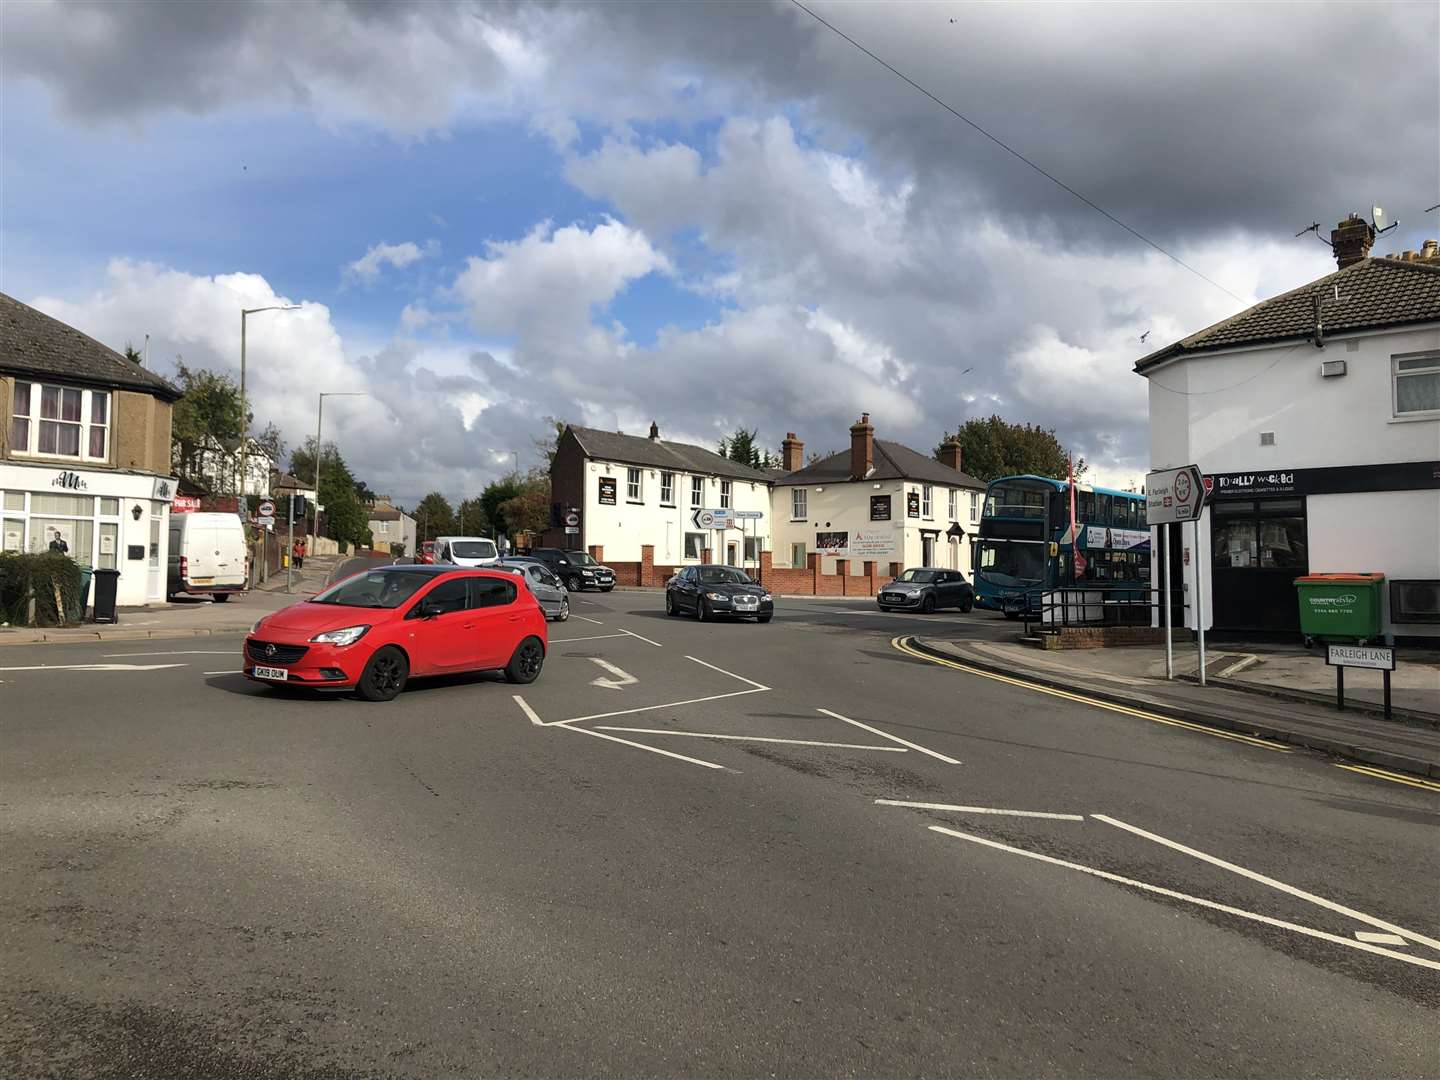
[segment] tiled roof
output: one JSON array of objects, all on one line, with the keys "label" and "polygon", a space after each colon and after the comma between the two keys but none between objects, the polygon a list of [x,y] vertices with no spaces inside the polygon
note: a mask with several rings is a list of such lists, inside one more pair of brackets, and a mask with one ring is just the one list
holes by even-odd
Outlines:
[{"label": "tiled roof", "polygon": [[1226,348],[1308,338],[1314,333],[1317,294],[1323,330],[1327,334],[1440,320],[1440,264],[1377,257],[1367,258],[1303,286],[1267,300],[1144,357],[1134,365],[1138,373],[1173,357]]},{"label": "tiled roof", "polygon": [[13,375],[47,377],[70,383],[144,391],[168,401],[178,400],[182,392],[164,379],[77,330],[0,292],[0,371]]},{"label": "tiled roof", "polygon": [[770,476],[764,471],[746,466],[699,446],[619,433],[573,426],[570,428],[588,457],[592,459],[653,467],[764,483],[769,482]]},{"label": "tiled roof", "polygon": [[385,508],[374,508],[367,511],[367,520],[372,521],[398,521],[409,516],[397,510]]},{"label": "tiled roof", "polygon": [[[874,458],[872,472],[865,480],[872,481],[901,479],[921,481],[936,484],[985,490],[985,483],[966,473],[954,470],[934,459],[899,443],[876,439],[874,443]],[[850,468],[850,453],[848,449],[774,480],[776,486],[789,486],[847,482],[851,481]]]}]

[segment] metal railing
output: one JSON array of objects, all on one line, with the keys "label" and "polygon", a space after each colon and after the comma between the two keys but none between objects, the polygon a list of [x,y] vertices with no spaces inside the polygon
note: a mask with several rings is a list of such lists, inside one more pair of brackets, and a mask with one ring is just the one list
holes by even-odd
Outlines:
[{"label": "metal railing", "polygon": [[[1025,594],[1022,615],[1026,635],[1051,632],[1070,627],[1138,626],[1164,626],[1164,590],[1133,582],[1116,582],[1038,590]],[[1171,588],[1171,624],[1178,629],[1185,626],[1188,605],[1183,591]]]}]

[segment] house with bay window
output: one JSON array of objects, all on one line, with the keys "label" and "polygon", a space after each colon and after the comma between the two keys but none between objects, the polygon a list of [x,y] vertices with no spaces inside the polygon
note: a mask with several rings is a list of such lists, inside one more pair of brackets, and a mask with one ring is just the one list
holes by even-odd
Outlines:
[{"label": "house with bay window", "polygon": [[177,485],[171,471],[171,408],[181,393],[170,383],[81,332],[6,295],[0,293],[0,550],[20,552],[46,551],[57,538],[78,563],[120,570],[117,599],[122,606],[165,600],[169,511]]}]

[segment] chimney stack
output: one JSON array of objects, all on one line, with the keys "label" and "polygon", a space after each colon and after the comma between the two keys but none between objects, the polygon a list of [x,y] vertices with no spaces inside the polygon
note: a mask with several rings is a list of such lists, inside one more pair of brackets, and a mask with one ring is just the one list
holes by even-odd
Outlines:
[{"label": "chimney stack", "polygon": [[1375,231],[1369,223],[1352,212],[1345,220],[1341,221],[1336,229],[1332,230],[1331,243],[1339,268],[1343,269],[1367,257],[1375,240]]},{"label": "chimney stack", "polygon": [[786,436],[781,445],[782,451],[782,468],[787,472],[797,471],[804,466],[804,444],[796,436],[794,432],[787,432]]},{"label": "chimney stack", "polygon": [[649,432],[649,438],[655,441],[659,441],[659,430],[657,422],[652,421]]},{"label": "chimney stack", "polygon": [[874,426],[870,423],[868,413],[864,413],[858,422],[851,426],[851,465],[850,472],[852,480],[862,480],[869,476],[873,468],[874,453],[873,440]]},{"label": "chimney stack", "polygon": [[941,444],[939,458],[940,464],[957,471],[962,471],[962,446],[957,438],[950,436]]}]

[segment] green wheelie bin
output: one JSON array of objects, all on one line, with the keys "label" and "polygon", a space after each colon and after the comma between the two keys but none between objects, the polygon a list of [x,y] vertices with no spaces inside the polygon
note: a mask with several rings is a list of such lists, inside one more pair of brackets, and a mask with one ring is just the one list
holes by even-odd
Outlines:
[{"label": "green wheelie bin", "polygon": [[1314,642],[1349,642],[1364,644],[1380,637],[1382,621],[1382,591],[1385,575],[1381,573],[1324,573],[1305,575],[1294,580],[1299,599],[1300,628],[1308,646]]}]

